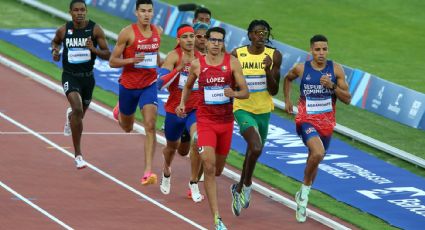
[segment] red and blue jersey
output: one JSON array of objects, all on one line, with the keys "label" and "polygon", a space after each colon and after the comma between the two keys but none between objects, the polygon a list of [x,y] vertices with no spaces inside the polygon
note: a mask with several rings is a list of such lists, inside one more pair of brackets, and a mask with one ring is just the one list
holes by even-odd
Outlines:
[{"label": "red and blue jersey", "polygon": [[298,104],[298,113],[295,119],[297,125],[304,123],[311,123],[321,135],[328,136],[332,134],[334,126],[336,125],[335,116],[335,111],[336,97],[333,90],[327,88],[320,84],[320,79],[323,75],[327,75],[331,78],[332,82],[336,83],[336,77],[334,71],[334,65],[332,61],[328,60],[324,69],[320,70],[317,70],[312,67],[310,61],[305,62],[303,75],[301,79],[300,88],[300,96]]}]

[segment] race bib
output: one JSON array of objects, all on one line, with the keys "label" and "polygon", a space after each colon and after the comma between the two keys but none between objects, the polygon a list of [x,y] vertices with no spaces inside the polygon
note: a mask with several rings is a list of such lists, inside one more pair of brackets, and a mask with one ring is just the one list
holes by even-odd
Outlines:
[{"label": "race bib", "polygon": [[72,64],[76,64],[83,63],[87,62],[91,60],[91,53],[89,49],[87,48],[69,48],[68,51],[68,62]]},{"label": "race bib", "polygon": [[306,100],[306,108],[307,114],[319,114],[333,111],[332,104],[332,100],[329,96],[329,98],[317,98],[307,97]]},{"label": "race bib", "polygon": [[[145,52],[144,55],[145,55],[144,60],[138,63],[135,63],[134,66],[136,68],[140,68],[149,69],[156,68],[157,66],[157,52]],[[137,56],[137,53],[136,54]]]},{"label": "race bib", "polygon": [[229,103],[230,102],[230,98],[225,96],[224,93],[224,86],[205,86],[204,89],[204,96],[205,104],[214,104],[216,105]]},{"label": "race bib", "polygon": [[[180,73],[180,75],[178,87],[181,89],[183,89],[187,81],[188,77],[187,73]],[[198,79],[197,78],[193,86],[192,91],[195,91],[199,89],[198,83]]]},{"label": "race bib", "polygon": [[258,75],[256,76],[245,76],[245,79],[250,93],[251,92],[260,92],[268,90],[267,89],[266,75]]}]

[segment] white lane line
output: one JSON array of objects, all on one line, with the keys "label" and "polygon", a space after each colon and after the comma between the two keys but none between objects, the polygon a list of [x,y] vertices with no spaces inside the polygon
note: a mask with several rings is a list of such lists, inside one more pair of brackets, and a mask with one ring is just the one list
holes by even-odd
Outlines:
[{"label": "white lane line", "polygon": [[[144,135],[140,133],[134,133],[116,132],[84,132],[81,134],[86,135],[125,135],[123,136],[132,135]],[[27,132],[4,132],[0,131],[0,135],[31,135],[31,133]],[[43,135],[63,135],[63,132],[37,132],[38,134]]]},{"label": "white lane line", "polygon": [[60,225],[66,229],[72,230],[73,228],[63,222],[40,207],[29,200],[5,184],[1,181],[0,182],[0,186],[2,187],[11,193],[15,196],[29,205],[49,218]]},{"label": "white lane line", "polygon": [[[207,230],[207,229],[191,220],[184,216],[171,209],[151,198],[143,193],[140,192],[132,187],[117,179],[111,175],[105,172],[93,165],[87,162],[88,167],[90,168],[121,186],[143,198],[162,209],[177,217],[195,227],[199,229]],[[66,155],[74,159],[74,154],[66,150],[48,139],[32,130],[24,125],[4,114],[0,111],[0,116],[16,126],[30,133],[34,136],[48,144],[57,149]]]}]

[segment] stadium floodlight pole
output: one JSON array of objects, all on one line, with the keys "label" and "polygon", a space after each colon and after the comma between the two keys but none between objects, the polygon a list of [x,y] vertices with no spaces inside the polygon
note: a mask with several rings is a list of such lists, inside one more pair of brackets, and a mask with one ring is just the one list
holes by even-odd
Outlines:
[{"label": "stadium floodlight pole", "polygon": [[179,11],[194,11],[200,6],[194,3],[183,3],[185,4],[180,4],[177,6]]}]

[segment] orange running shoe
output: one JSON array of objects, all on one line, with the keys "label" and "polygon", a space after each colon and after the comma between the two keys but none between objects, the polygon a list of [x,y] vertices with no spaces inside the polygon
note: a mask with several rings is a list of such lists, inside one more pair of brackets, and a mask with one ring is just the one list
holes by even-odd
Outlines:
[{"label": "orange running shoe", "polygon": [[118,120],[119,110],[119,104],[117,101],[117,103],[113,110],[113,115],[116,120]]},{"label": "orange running shoe", "polygon": [[153,173],[149,172],[150,173],[145,173],[142,179],[141,180],[141,184],[144,185],[156,184],[157,182],[157,175]]}]

